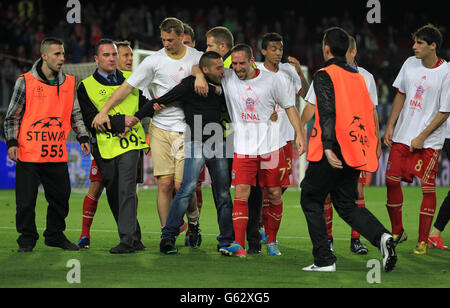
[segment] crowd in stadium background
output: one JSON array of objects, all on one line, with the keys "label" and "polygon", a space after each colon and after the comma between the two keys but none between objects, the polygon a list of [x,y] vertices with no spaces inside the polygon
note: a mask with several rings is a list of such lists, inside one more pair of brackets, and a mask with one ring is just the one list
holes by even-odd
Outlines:
[{"label": "crowd in stadium background", "polygon": [[[261,61],[262,57],[259,51],[260,39],[265,32],[274,31],[283,35],[285,40],[285,54],[295,57],[313,73],[323,65],[321,50],[321,39],[323,31],[331,26],[339,25],[356,37],[358,48],[357,62],[375,76],[378,86],[380,127],[383,135],[383,129],[395,91],[391,85],[404,60],[412,54],[411,32],[428,22],[436,22],[446,39],[447,29],[438,21],[427,19],[426,15],[417,11],[403,11],[401,16],[380,24],[368,24],[366,20],[367,9],[364,2],[348,1],[347,5],[336,4],[326,12],[320,9],[325,3],[305,1],[293,8],[285,6],[275,9],[268,6],[243,2],[237,5],[215,1],[210,1],[204,5],[196,2],[196,6],[185,4],[154,1],[131,0],[126,2],[112,1],[81,1],[82,9],[82,20],[79,24],[67,22],[66,15],[68,10],[64,3],[40,0],[17,0],[0,3],[0,82],[0,115],[3,115],[7,108],[15,80],[21,73],[29,70],[34,60],[38,58],[39,45],[43,38],[50,35],[62,38],[66,45],[66,63],[93,62],[93,47],[97,41],[103,37],[130,40],[134,46],[138,45],[141,49],[156,50],[161,48],[158,26],[165,17],[174,16],[194,27],[198,50],[205,50],[205,32],[212,27],[222,25],[230,29],[234,35],[236,43],[245,42],[254,48],[256,61]],[[450,40],[445,40],[439,55],[446,60],[450,59]],[[386,15],[393,12],[389,9],[383,9],[383,18],[387,19]],[[389,5],[383,1],[383,6]]]}]

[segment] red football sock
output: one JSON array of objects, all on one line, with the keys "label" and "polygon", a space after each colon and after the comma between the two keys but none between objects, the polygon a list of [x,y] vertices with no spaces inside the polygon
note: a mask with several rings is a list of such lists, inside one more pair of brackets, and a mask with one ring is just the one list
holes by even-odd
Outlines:
[{"label": "red football sock", "polygon": [[422,182],[421,186],[423,194],[423,199],[421,205],[419,220],[419,234],[418,243],[423,241],[427,242],[435,211],[436,207],[436,198],[435,185],[432,185]]},{"label": "red football sock", "polygon": [[98,200],[94,200],[91,196],[87,195],[86,195],[84,199],[83,205],[82,226],[82,232],[80,238],[80,239],[85,236],[89,238],[90,238],[90,230],[94,217],[96,210],[97,210]]},{"label": "red football sock", "polygon": [[266,208],[268,208],[267,213],[267,227],[266,231],[267,239],[267,243],[272,243],[277,241],[277,234],[280,227],[282,215],[283,205],[282,199],[281,201],[277,204],[270,203],[270,205]]},{"label": "red football sock", "polygon": [[267,233],[268,213],[270,203],[268,197],[267,191],[268,190],[264,189],[264,193],[262,209],[262,223],[267,238]]},{"label": "red football sock", "polygon": [[402,218],[402,214],[403,196],[400,182],[400,178],[393,177],[389,176],[386,176],[387,196],[387,203],[386,205],[391,222],[392,229],[392,233],[397,235],[402,233],[403,229]]},{"label": "red football sock", "polygon": [[329,238],[333,238],[332,230],[333,214],[333,209],[332,202],[330,201],[324,203],[324,213],[327,227],[328,235]]},{"label": "red football sock", "polygon": [[[365,207],[365,200],[364,196],[358,198],[357,202],[356,202],[358,207]],[[351,234],[351,239],[360,239],[360,235],[356,230],[352,229]]]},{"label": "red football sock", "polygon": [[248,223],[248,201],[234,200],[233,213],[232,212],[233,222],[233,226],[235,234],[235,242],[239,243],[245,249],[245,236]]}]

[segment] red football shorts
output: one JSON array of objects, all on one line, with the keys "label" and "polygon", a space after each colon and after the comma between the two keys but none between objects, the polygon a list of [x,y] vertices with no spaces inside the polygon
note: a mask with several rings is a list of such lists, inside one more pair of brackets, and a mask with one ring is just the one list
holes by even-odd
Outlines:
[{"label": "red football shorts", "polygon": [[284,153],[285,158],[287,167],[287,174],[289,181],[289,185],[290,183],[290,178],[293,173],[293,149],[293,143],[292,141],[288,141],[286,145],[283,147]]},{"label": "red football shorts", "polygon": [[410,183],[412,182],[414,176],[418,177],[422,182],[429,184],[434,184],[436,180],[436,175],[438,171],[438,160],[441,151],[429,148],[414,151],[410,153],[409,146],[399,143],[394,143],[390,151],[389,157],[387,165],[386,176],[401,177],[402,181]]},{"label": "red football shorts", "polygon": [[203,182],[205,181],[206,169],[206,165],[203,165],[202,169],[199,176],[198,182]]},{"label": "red football shorts", "polygon": [[282,148],[268,154],[260,155],[248,155],[234,154],[232,176],[232,185],[247,184],[252,186],[256,186],[256,177],[258,176],[260,187],[266,187],[289,186],[289,179],[287,170],[288,168],[284,154],[283,148]]},{"label": "red football shorts", "polygon": [[101,182],[103,181],[101,173],[95,161],[96,160],[91,160],[91,166],[89,178],[90,181],[94,181]]},{"label": "red football shorts", "polygon": [[366,184],[366,180],[367,176],[366,175],[367,171],[362,171],[360,172],[359,183]]}]

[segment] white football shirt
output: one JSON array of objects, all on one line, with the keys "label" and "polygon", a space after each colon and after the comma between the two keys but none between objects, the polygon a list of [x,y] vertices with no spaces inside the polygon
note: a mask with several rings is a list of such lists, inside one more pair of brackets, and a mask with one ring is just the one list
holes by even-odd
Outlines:
[{"label": "white football shirt", "polygon": [[[450,101],[450,61],[449,63],[447,63],[449,72],[447,75],[446,81],[444,81],[444,87],[443,85],[444,91],[443,96],[442,96],[444,100],[449,101]],[[450,139],[450,116],[449,119],[446,121],[445,136],[446,139]]]},{"label": "white football shirt", "polygon": [[[161,97],[177,85],[185,78],[191,75],[192,67],[198,63],[203,53],[193,48],[186,46],[186,54],[180,59],[175,59],[169,56],[164,48],[149,56],[147,56],[128,79],[127,82],[134,87],[139,89],[148,88],[152,94],[153,98]],[[178,102],[160,111],[156,112],[152,119],[152,124],[164,130],[179,132],[184,132],[186,126],[184,113]]]},{"label": "white football shirt", "polygon": [[[302,88],[301,80],[296,70],[291,64],[287,63],[280,63],[278,72],[275,73],[281,80],[289,97],[293,100],[295,106],[296,96],[301,92]],[[280,126],[280,136],[286,140],[287,142],[295,139],[295,132],[284,109],[277,104],[276,109],[278,116],[277,122]],[[262,63],[257,67],[261,70],[270,72],[264,65],[264,63]]]},{"label": "white football shirt", "polygon": [[[406,60],[393,84],[393,86],[406,95],[405,101],[395,127],[392,140],[395,142],[404,144],[410,146],[413,138],[417,137],[432,121],[438,112],[450,112],[450,101],[444,97],[448,84],[445,85],[449,68],[445,61],[439,67],[430,69],[423,66],[421,60],[413,56]],[[446,126],[444,123],[431,134],[427,138],[424,143],[424,148],[441,149],[444,142],[446,130]]]},{"label": "white football shirt", "polygon": [[270,117],[277,103],[283,108],[288,108],[294,106],[294,101],[287,94],[281,80],[273,73],[261,70],[258,76],[250,80],[240,80],[232,69],[226,69],[222,80],[222,84],[227,105],[234,128],[234,152],[238,154],[249,155],[260,155],[269,153],[279,149],[286,144],[285,140],[279,136],[280,126],[275,122],[270,121]]}]

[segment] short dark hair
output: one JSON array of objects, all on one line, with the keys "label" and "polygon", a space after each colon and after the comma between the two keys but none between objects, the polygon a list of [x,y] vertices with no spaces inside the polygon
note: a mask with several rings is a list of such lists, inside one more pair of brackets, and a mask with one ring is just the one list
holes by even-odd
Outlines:
[{"label": "short dark hair", "polygon": [[169,17],[165,19],[164,19],[162,23],[160,25],[160,30],[165,32],[170,33],[173,29],[177,35],[180,36],[184,33],[184,27],[183,22],[178,19],[174,17]]},{"label": "short dark hair", "polygon": [[199,61],[199,64],[200,68],[207,67],[210,63],[211,60],[216,59],[221,59],[221,55],[219,53],[212,51],[207,51],[209,52],[205,52],[201,57]]},{"label": "short dark hair", "polygon": [[215,41],[217,44],[224,43],[230,51],[233,48],[234,44],[234,38],[232,32],[227,28],[222,26],[218,26],[209,30],[206,34],[207,38],[211,36],[214,37]]},{"label": "short dark hair", "polygon": [[420,39],[426,41],[428,45],[431,45],[434,41],[436,44],[436,50],[438,50],[442,45],[443,41],[443,37],[440,31],[437,27],[432,24],[428,24],[418,29],[412,36],[413,39]]},{"label": "short dark hair", "polygon": [[324,44],[330,47],[330,50],[333,56],[340,57],[345,57],[346,53],[349,48],[349,34],[343,29],[339,27],[333,27],[326,30],[324,34],[323,40]]},{"label": "short dark hair", "polygon": [[46,52],[48,47],[48,46],[53,45],[63,45],[63,41],[61,39],[54,37],[47,37],[49,38],[45,38],[41,43],[40,48],[40,52],[41,54]]},{"label": "short dark hair", "polygon": [[263,36],[261,45],[262,49],[266,50],[269,43],[270,42],[283,42],[283,38],[280,34],[273,32],[271,33],[267,33]]},{"label": "short dark hair", "polygon": [[249,62],[253,56],[253,52],[251,47],[250,46],[246,44],[240,43],[233,47],[231,53],[233,53],[241,51],[245,51],[248,57]]},{"label": "short dark hair", "polygon": [[111,45],[109,44],[115,45],[114,41],[110,39],[104,38],[102,39],[100,39],[96,44],[94,48],[94,54],[98,56],[98,50],[101,45]]},{"label": "short dark hair", "polygon": [[195,33],[192,27],[189,25],[185,23],[183,25],[184,29],[184,33],[185,35],[189,35],[191,37],[192,41],[195,41]]}]

